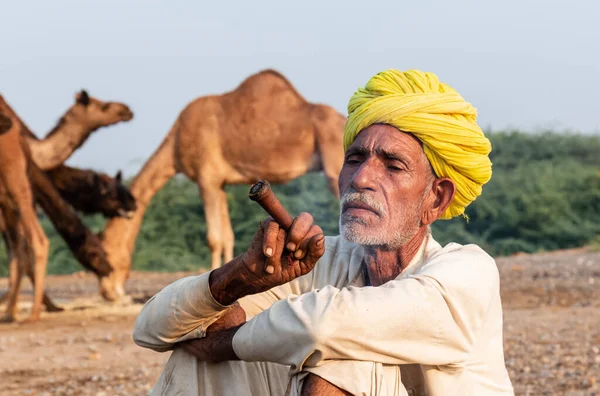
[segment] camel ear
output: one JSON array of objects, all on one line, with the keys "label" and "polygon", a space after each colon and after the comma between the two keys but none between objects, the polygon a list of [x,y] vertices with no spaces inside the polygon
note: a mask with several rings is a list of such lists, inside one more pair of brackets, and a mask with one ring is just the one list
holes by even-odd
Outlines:
[{"label": "camel ear", "polygon": [[116,175],[115,178],[118,183],[121,183],[122,181],[122,172],[123,171],[119,170]]},{"label": "camel ear", "polygon": [[90,101],[90,98],[87,92],[88,91],[82,90],[76,95],[76,102],[85,106],[89,105]]}]

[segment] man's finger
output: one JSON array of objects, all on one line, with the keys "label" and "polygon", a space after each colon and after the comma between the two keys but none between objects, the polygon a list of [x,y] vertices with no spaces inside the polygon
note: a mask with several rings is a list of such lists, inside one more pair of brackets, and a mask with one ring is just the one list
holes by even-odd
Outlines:
[{"label": "man's finger", "polygon": [[306,234],[298,249],[294,254],[294,257],[299,260],[303,259],[306,256],[309,249],[309,242],[313,236],[319,234],[323,234],[322,229],[316,225],[312,225],[308,232]]},{"label": "man's finger", "polygon": [[286,241],[286,248],[292,252],[296,252],[300,244],[313,224],[313,217],[309,213],[303,212],[295,219],[288,233],[288,237]]},{"label": "man's finger", "polygon": [[265,272],[272,274],[281,271],[281,257],[283,253],[286,234],[285,230],[279,228],[274,245],[273,254],[265,260]]},{"label": "man's finger", "polygon": [[312,268],[316,263],[323,255],[325,251],[325,237],[323,233],[320,233],[313,236],[310,240],[308,246],[308,251],[306,257],[302,261],[305,265]]},{"label": "man's finger", "polygon": [[263,227],[264,231],[263,242],[263,254],[267,257],[273,257],[280,227],[277,222],[271,219],[268,219],[265,226]]}]

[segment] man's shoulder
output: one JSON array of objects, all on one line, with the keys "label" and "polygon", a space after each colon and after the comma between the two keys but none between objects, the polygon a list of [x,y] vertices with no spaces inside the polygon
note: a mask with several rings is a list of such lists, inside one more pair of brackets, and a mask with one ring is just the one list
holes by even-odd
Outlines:
[{"label": "man's shoulder", "polygon": [[494,259],[486,251],[476,244],[468,244],[464,245],[453,242],[434,250],[426,259],[422,267],[420,272],[425,273],[435,273],[446,278],[452,278],[464,280],[472,280],[477,279],[481,282],[486,283],[499,283],[499,275],[498,268]]}]

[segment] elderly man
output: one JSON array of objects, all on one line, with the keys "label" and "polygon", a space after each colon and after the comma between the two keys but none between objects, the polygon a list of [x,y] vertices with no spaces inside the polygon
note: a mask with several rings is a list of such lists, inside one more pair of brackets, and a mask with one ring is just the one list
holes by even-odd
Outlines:
[{"label": "elderly man", "polygon": [[136,344],[159,351],[174,350],[154,390],[154,394],[227,395],[508,395],[514,394],[504,363],[499,275],[494,260],[477,246],[452,243],[442,248],[432,237],[428,228],[434,221],[464,215],[465,207],[481,194],[482,186],[491,178],[490,144],[476,123],[476,110],[448,85],[441,83],[433,73],[389,70],[376,75],[349,100],[349,117],[344,131],[345,161],[338,180],[341,194],[340,236],[326,238],[307,212],[299,215],[287,233],[269,218],[261,225],[247,251],[222,267],[206,274],[181,279],[162,290],[145,305],[137,320],[134,336]]}]

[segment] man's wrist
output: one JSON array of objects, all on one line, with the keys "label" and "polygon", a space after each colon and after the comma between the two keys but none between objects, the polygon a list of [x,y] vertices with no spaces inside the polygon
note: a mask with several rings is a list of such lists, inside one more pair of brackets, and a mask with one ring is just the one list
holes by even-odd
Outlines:
[{"label": "man's wrist", "polygon": [[215,301],[224,306],[229,306],[239,299],[247,295],[255,293],[245,276],[246,267],[243,262],[243,255],[240,255],[225,265],[212,271],[209,277],[209,289]]}]

